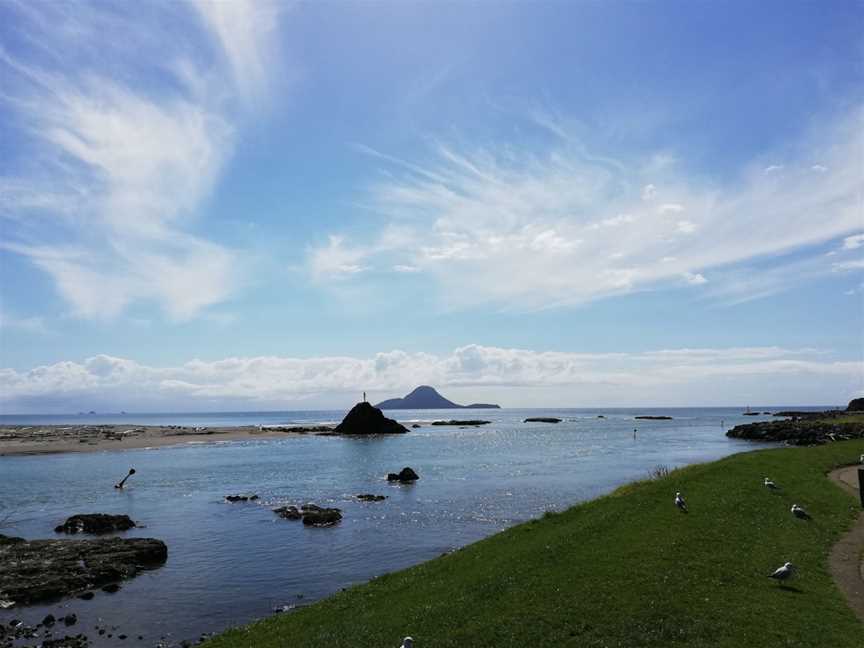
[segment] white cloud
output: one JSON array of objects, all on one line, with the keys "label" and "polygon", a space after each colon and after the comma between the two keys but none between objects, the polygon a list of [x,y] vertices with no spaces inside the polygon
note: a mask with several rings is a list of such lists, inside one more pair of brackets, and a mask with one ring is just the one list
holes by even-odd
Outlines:
[{"label": "white cloud", "polygon": [[864,245],[864,233],[854,235],[844,238],[843,245],[843,249],[848,250],[858,249]]},{"label": "white cloud", "polygon": [[656,195],[656,186],[653,184],[648,184],[643,187],[641,195],[642,200],[647,202],[653,200]]},{"label": "white cloud", "polygon": [[420,271],[419,267],[412,265],[408,265],[398,264],[393,266],[393,271],[401,273],[416,273]]},{"label": "white cloud", "polygon": [[[342,357],[294,358],[271,356],[204,361],[194,360],[176,367],[152,367],[122,358],[100,355],[79,362],[62,362],[25,371],[0,369],[0,401],[3,411],[56,411],[100,408],[125,409],[195,408],[216,409],[227,406],[274,407],[297,401],[348,405],[363,390],[382,397],[403,394],[418,384],[433,384],[455,398],[461,394],[468,400],[479,394],[502,400],[508,396],[515,401],[503,403],[510,406],[535,404],[539,388],[559,399],[558,405],[581,405],[655,403],[691,405],[694,401],[680,401],[698,388],[699,404],[721,403],[740,385],[747,385],[752,402],[771,402],[773,385],[792,386],[799,392],[814,394],[815,385],[836,390],[830,402],[837,402],[861,387],[864,362],[833,360],[820,350],[765,347],[670,349],[637,353],[572,353],[468,345],[440,355],[391,351],[364,358]],[[574,403],[573,388],[578,387],[579,398]]]},{"label": "white cloud", "polygon": [[860,269],[864,269],[864,259],[857,260],[847,261],[833,263],[831,267],[834,272],[840,272],[856,270]]},{"label": "white cloud", "polygon": [[[2,247],[25,256],[54,279],[58,293],[79,317],[112,317],[140,301],[157,304],[172,319],[187,319],[231,296],[243,274],[237,253],[189,232],[233,150],[235,136],[234,116],[225,100],[225,78],[234,79],[221,63],[189,58],[185,44],[152,27],[147,20],[179,20],[192,40],[212,31],[225,48],[230,65],[249,65],[252,77],[273,23],[272,13],[240,3],[199,4],[200,13],[183,13],[183,5],[165,5],[153,14],[125,4],[131,15],[121,17],[104,6],[89,5],[71,18],[76,29],[63,29],[67,22],[48,15],[58,7],[36,4],[20,16],[35,37],[63,54],[25,62],[0,50],[0,64],[4,69],[4,100],[30,138],[28,163],[19,165],[21,176],[0,178],[0,214],[10,225]],[[231,13],[231,34],[218,28]],[[152,82],[131,84],[129,79],[140,79],[142,74]],[[189,22],[199,14],[207,20]]]},{"label": "white cloud", "polygon": [[764,169],[765,174],[775,173],[784,169],[784,165],[770,165]]},{"label": "white cloud", "polygon": [[[490,149],[436,145],[430,162],[405,161],[368,151],[377,161],[390,167],[385,178],[371,188],[368,205],[391,223],[400,223],[403,235],[400,244],[383,246],[373,233],[344,246],[368,264],[379,260],[390,267],[408,258],[438,285],[448,306],[475,307],[484,302],[521,310],[574,304],[642,289],[676,285],[685,274],[700,275],[711,269],[712,287],[719,292],[730,268],[762,259],[760,266],[748,269],[758,277],[772,261],[781,266],[789,263],[786,253],[812,247],[860,229],[859,110],[842,119],[825,120],[820,129],[801,136],[795,156],[788,155],[783,174],[766,177],[761,168],[745,164],[737,178],[721,186],[707,182],[701,173],[688,174],[681,160],[663,172],[661,205],[644,199],[646,161],[599,163],[564,136],[546,150],[519,152],[521,148],[506,141]],[[796,282],[793,272],[777,272],[770,290]],[[810,159],[824,159],[833,169],[831,174],[812,174]],[[830,265],[825,261],[811,275],[830,275]],[[753,284],[750,280],[736,282],[739,288]]]},{"label": "white cloud", "polygon": [[818,164],[811,166],[811,170],[816,172],[823,173],[828,171],[828,167]]},{"label": "white cloud", "polygon": [[686,282],[691,285],[700,285],[704,284],[708,281],[702,274],[696,273],[685,272],[683,276]]}]

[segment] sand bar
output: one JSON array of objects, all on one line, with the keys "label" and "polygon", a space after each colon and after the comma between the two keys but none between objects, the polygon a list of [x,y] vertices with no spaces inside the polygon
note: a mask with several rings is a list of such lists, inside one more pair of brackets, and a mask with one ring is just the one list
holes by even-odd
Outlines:
[{"label": "sand bar", "polygon": [[126,424],[74,425],[9,425],[0,427],[0,456],[136,449],[195,443],[234,441],[327,433],[328,427],[275,426],[258,427],[253,425],[243,426],[209,427],[133,425]]}]

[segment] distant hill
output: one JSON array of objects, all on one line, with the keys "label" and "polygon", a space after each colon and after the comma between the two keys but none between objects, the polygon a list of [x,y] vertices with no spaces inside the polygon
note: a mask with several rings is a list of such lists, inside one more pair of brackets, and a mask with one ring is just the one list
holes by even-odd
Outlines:
[{"label": "distant hill", "polygon": [[424,385],[416,388],[403,398],[388,399],[377,404],[376,407],[380,409],[480,409],[501,408],[496,404],[484,404],[478,403],[467,405],[459,405],[441,396],[433,387]]}]

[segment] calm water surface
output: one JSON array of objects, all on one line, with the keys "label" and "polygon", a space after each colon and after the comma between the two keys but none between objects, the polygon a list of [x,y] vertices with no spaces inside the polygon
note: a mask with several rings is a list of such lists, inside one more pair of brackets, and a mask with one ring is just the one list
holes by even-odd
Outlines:
[{"label": "calm water surface", "polygon": [[[452,410],[388,412],[403,422],[469,417],[492,420],[491,426],[467,429],[423,426],[404,435],[374,438],[307,437],[222,443],[197,443],[160,449],[0,458],[0,516],[11,512],[18,524],[5,532],[29,538],[55,537],[53,528],[72,513],[126,513],[145,527],[124,535],[161,538],[169,547],[169,561],[162,567],[125,582],[117,595],[98,593],[91,602],[75,600],[0,613],[0,621],[16,618],[35,623],[46,614],[74,611],[97,647],[129,644],[96,636],[92,628],[99,618],[132,637],[144,635],[149,646],[164,635],[177,642],[269,615],[275,606],[307,604],[347,586],[426,560],[512,525],[605,493],[625,482],[644,477],[657,464],[675,466],[711,460],[760,446],[724,437],[725,427],[769,417],[743,417],[741,408],[647,410]],[[231,425],[330,422],[340,420],[344,412],[286,412],[274,413],[89,417],[92,422],[127,422],[135,424]],[[271,507],[308,502],[340,507],[345,519],[335,528],[315,529],[276,517]],[[387,484],[385,474],[411,465],[422,478],[410,487]],[[23,423],[81,422],[84,417],[16,417]],[[258,493],[262,500],[247,504],[226,504],[225,494]],[[358,503],[352,495],[370,492],[389,496],[383,503]],[[523,424],[527,416],[555,416],[565,419],[561,424]],[[123,492],[111,487],[133,465],[137,471]],[[634,421],[635,414],[669,414],[673,421]]]}]

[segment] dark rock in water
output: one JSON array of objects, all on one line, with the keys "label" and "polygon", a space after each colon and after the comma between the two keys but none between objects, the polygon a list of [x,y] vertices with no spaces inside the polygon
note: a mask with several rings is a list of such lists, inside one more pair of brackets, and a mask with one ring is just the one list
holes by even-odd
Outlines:
[{"label": "dark rock in water", "polygon": [[167,560],[167,546],[159,540],[147,538],[119,538],[76,540],[26,540],[0,535],[0,590],[5,598],[14,601],[16,605],[27,605],[59,598],[94,587],[133,577],[142,570],[160,567]]},{"label": "dark rock in water", "polygon": [[605,419],[606,418],[605,415],[599,415],[595,418],[601,419]]},{"label": "dark rock in water", "polygon": [[856,398],[850,401],[846,409],[847,412],[864,412],[864,398]]},{"label": "dark rock in water", "polygon": [[269,426],[261,429],[266,432],[279,432],[299,434],[309,434],[332,433],[334,428],[331,426],[325,426],[321,425],[319,426]]},{"label": "dark rock in water", "polygon": [[646,420],[672,420],[674,417],[662,415],[664,416],[644,415],[634,416],[635,419]]},{"label": "dark rock in water", "polygon": [[68,627],[77,624],[77,616],[73,613],[70,614],[66,615],[63,619],[64,624]]},{"label": "dark rock in water", "polygon": [[415,423],[411,427],[415,429],[422,427],[420,425]]},{"label": "dark rock in water", "polygon": [[491,423],[491,421],[483,420],[471,420],[473,419],[463,420],[453,419],[449,420],[432,421],[431,425],[440,426],[478,426]]},{"label": "dark rock in water", "polygon": [[334,434],[355,435],[404,433],[408,430],[396,421],[385,417],[381,411],[365,401],[354,406],[344,419],[334,430]]},{"label": "dark rock in water", "polygon": [[298,520],[302,518],[302,514],[298,508],[294,506],[287,506],[274,509],[274,513],[278,515],[283,518],[293,520]]},{"label": "dark rock in water", "polygon": [[126,515],[92,514],[79,514],[70,517],[62,524],[55,528],[55,533],[75,534],[79,533],[94,534],[102,534],[123,531],[136,527],[136,523]]},{"label": "dark rock in water", "polygon": [[82,600],[91,600],[94,598],[95,594],[91,591],[86,591],[77,596],[79,597],[78,598]]},{"label": "dark rock in water", "polygon": [[55,617],[51,614],[48,614],[48,615],[44,617],[41,623],[42,625],[46,627],[50,627],[54,625],[56,621]]},{"label": "dark rock in water", "polygon": [[324,508],[311,504],[301,506],[302,520],[303,524],[307,526],[324,527],[333,525],[337,523],[342,519],[341,510],[337,508]]},{"label": "dark rock in water", "polygon": [[744,412],[743,415],[746,416],[757,416],[761,414],[758,412]]},{"label": "dark rock in water", "polygon": [[398,473],[389,473],[387,477],[387,481],[397,481],[401,483],[407,483],[415,481],[419,479],[419,477],[413,469],[409,467],[405,467]]},{"label": "dark rock in water", "polygon": [[111,583],[101,587],[102,591],[111,594],[118,592],[121,588],[120,584],[115,583]]},{"label": "dark rock in water", "polygon": [[259,499],[259,497],[256,493],[252,495],[229,495],[225,496],[225,500],[232,503],[239,502],[255,501]]},{"label": "dark rock in water", "polygon": [[559,423],[563,420],[559,418],[549,417],[533,417],[524,419],[524,423],[536,422],[547,423]]},{"label": "dark rock in water", "polygon": [[310,526],[321,527],[331,526],[337,523],[342,519],[341,510],[337,508],[328,508],[322,507],[312,504],[305,504],[298,509],[296,506],[286,506],[273,510],[276,514],[283,518],[293,520],[302,520],[304,525]]},{"label": "dark rock in water", "polygon": [[457,404],[443,397],[431,386],[423,385],[416,388],[403,398],[396,398],[383,401],[375,406],[381,409],[499,409],[500,405],[477,403],[465,406]]},{"label": "dark rock in water", "polygon": [[[834,441],[864,438],[864,423],[856,422],[837,422],[808,419],[794,419],[790,420],[759,422],[735,426],[726,433],[727,437],[769,442],[784,442],[790,445],[816,445]],[[842,417],[838,417],[837,421],[842,421]]]},{"label": "dark rock in water", "polygon": [[356,495],[357,500],[372,502],[382,501],[387,499],[387,496],[382,495],[370,494],[360,494]]}]

